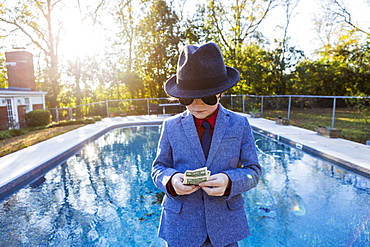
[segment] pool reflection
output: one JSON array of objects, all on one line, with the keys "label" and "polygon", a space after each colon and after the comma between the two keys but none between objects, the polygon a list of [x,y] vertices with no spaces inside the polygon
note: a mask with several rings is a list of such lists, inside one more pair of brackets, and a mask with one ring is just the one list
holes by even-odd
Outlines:
[{"label": "pool reflection", "polygon": [[159,211],[161,194],[153,185],[150,176],[151,163],[154,157],[160,130],[156,127],[136,127],[112,131],[86,146],[81,152],[72,157],[64,164],[49,172],[45,177],[45,182],[37,187],[28,187],[20,191],[0,205],[0,214],[2,225],[0,232],[0,242],[8,246],[16,246],[23,244],[30,246],[159,246],[163,243],[156,236],[160,210]]},{"label": "pool reflection", "polygon": [[346,246],[356,238],[351,246],[363,246],[370,241],[369,226],[363,224],[370,213],[370,197],[370,180],[345,171],[331,164],[315,158],[297,149],[271,141],[265,141],[263,136],[256,135],[256,142],[259,152],[259,159],[262,164],[264,174],[258,186],[249,193],[245,193],[247,211],[250,211],[249,218],[252,229],[252,235],[243,242],[242,246]]}]

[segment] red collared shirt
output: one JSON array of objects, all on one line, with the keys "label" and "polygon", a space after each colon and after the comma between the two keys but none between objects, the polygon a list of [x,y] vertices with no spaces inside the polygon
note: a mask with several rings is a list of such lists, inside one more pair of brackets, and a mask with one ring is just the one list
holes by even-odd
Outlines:
[{"label": "red collared shirt", "polygon": [[208,121],[210,123],[211,127],[211,133],[213,133],[214,128],[218,112],[219,108],[219,104],[218,106],[214,113],[207,119],[199,119],[194,116],[193,116],[196,128],[199,138],[200,139],[204,132],[205,128],[203,127],[202,126],[203,121]]}]

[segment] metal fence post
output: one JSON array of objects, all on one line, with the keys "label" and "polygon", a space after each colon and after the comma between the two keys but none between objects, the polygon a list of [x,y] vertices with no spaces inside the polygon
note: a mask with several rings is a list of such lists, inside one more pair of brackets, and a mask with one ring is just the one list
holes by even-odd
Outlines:
[{"label": "metal fence post", "polygon": [[242,112],[245,113],[245,97],[246,96],[242,95],[242,105],[243,103],[242,108]]},{"label": "metal fence post", "polygon": [[336,97],[334,97],[333,100],[333,104],[332,119],[332,128],[334,128],[335,122],[335,118],[336,104]]},{"label": "metal fence post", "polygon": [[150,114],[150,110],[149,99],[146,99],[147,105],[147,110],[149,116]]},{"label": "metal fence post", "polygon": [[58,107],[54,108],[56,109],[56,121],[59,122],[59,114]]},{"label": "metal fence post", "polygon": [[106,109],[107,117],[109,117],[109,104],[107,98],[106,100]]},{"label": "metal fence post", "polygon": [[73,113],[72,106],[70,106],[69,111],[70,120],[74,119],[73,118]]},{"label": "metal fence post", "polygon": [[291,105],[291,98],[293,97],[289,96],[289,100],[288,111],[288,119],[290,119]]},{"label": "metal fence post", "polygon": [[264,102],[264,96],[262,96],[261,99],[261,107],[260,112],[261,116],[263,116]]}]

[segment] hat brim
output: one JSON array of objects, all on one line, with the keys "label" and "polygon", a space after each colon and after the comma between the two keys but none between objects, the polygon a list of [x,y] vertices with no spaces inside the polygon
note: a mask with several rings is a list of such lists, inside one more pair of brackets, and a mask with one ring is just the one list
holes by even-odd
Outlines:
[{"label": "hat brim", "polygon": [[176,75],[172,77],[168,80],[166,81],[165,88],[166,93],[171,96],[177,98],[200,98],[221,93],[227,90],[232,87],[238,83],[240,79],[240,75],[238,71],[235,69],[231,67],[226,66],[227,76],[227,81],[220,86],[215,88],[200,90],[188,90],[180,89],[178,86],[177,81],[177,77]]}]

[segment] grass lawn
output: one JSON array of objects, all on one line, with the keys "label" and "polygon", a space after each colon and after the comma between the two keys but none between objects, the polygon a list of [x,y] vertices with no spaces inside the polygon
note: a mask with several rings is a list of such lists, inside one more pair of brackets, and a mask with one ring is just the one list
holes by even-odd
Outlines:
[{"label": "grass lawn", "polygon": [[[336,108],[334,127],[341,130],[340,138],[346,139],[365,144],[367,140],[370,140],[370,111],[359,111],[355,109],[343,108]],[[292,125],[315,131],[315,127],[320,126],[332,127],[332,108],[316,108],[314,109],[291,109],[290,117]],[[264,118],[273,119],[278,116],[287,117],[287,111],[277,110],[264,110],[263,115]]]},{"label": "grass lawn", "polygon": [[46,140],[58,135],[62,134],[85,125],[83,124],[74,125],[64,126],[49,128],[41,129],[28,132],[20,136],[5,139],[0,141],[0,157],[4,156],[8,154],[19,150],[35,144]]}]

